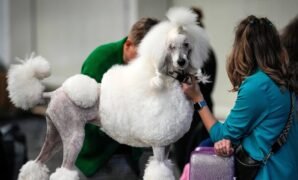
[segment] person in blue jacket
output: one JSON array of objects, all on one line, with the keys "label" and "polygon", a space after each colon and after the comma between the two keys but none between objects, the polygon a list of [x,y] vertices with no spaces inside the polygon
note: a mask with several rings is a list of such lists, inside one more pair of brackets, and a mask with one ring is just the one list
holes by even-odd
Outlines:
[{"label": "person in blue jacket", "polygon": [[[214,145],[216,154],[224,156],[232,154],[233,149],[231,144],[241,144],[250,157],[255,160],[260,161],[264,160],[266,155],[270,152],[271,148],[286,125],[291,108],[291,91],[295,88],[288,69],[288,56],[286,51],[282,46],[279,35],[274,25],[266,18],[258,18],[251,15],[240,22],[236,29],[234,44],[227,63],[227,70],[228,76],[232,84],[232,91],[237,92],[237,98],[234,105],[226,119],[223,123],[218,122],[210,111],[199,88],[195,83],[191,84],[183,84],[182,88],[187,96],[195,103],[199,103],[198,112],[205,126],[209,132],[211,140],[216,143]],[[286,143],[275,153],[270,156],[266,163],[262,164],[260,169],[257,174],[253,179],[266,180],[282,179],[293,180],[298,178],[298,122],[295,111],[293,121],[289,131]]]}]

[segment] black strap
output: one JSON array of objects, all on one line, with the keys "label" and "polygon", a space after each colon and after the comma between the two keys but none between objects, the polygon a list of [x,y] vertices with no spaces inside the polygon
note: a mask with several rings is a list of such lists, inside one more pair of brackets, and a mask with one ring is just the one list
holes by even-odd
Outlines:
[{"label": "black strap", "polygon": [[270,157],[273,153],[275,153],[286,143],[289,131],[290,131],[290,128],[293,122],[294,116],[295,98],[295,94],[293,93],[291,93],[291,106],[290,113],[289,113],[287,122],[284,128],[276,141],[272,146],[270,151],[264,159],[263,162],[266,163],[266,162]]}]

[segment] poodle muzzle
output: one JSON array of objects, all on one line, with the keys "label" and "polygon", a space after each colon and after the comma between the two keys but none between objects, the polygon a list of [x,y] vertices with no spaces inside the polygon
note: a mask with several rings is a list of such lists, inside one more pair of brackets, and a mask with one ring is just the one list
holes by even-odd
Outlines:
[{"label": "poodle muzzle", "polygon": [[180,71],[168,71],[167,75],[177,80],[181,83],[185,83],[190,84],[192,83],[192,79],[193,77],[196,81],[197,79],[198,78],[194,75],[192,74],[190,74],[182,70]]}]

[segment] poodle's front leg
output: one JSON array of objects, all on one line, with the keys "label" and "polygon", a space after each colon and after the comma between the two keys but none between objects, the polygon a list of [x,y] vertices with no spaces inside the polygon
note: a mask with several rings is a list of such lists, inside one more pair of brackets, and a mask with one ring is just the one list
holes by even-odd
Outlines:
[{"label": "poodle's front leg", "polygon": [[149,162],[145,170],[144,176],[144,180],[175,180],[175,177],[173,171],[173,166],[171,162],[168,158],[168,153],[166,153],[166,147],[153,147],[153,154],[154,156],[150,158]]},{"label": "poodle's front leg", "polygon": [[157,160],[162,162],[163,161],[167,158],[166,151],[166,147],[152,147],[153,151],[154,158]]}]

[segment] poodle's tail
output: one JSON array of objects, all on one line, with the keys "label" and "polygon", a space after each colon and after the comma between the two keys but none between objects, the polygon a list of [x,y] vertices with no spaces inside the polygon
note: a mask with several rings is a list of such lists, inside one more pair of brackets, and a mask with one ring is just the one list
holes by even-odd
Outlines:
[{"label": "poodle's tail", "polygon": [[8,72],[7,77],[8,85],[7,89],[9,93],[9,97],[14,105],[22,109],[26,110],[34,106],[43,102],[44,98],[47,98],[48,95],[43,96],[43,92],[45,88],[41,81],[43,79],[50,76],[50,65],[43,57],[39,56],[34,57],[32,54],[27,60],[23,60],[19,59],[20,64],[16,64],[11,66]]},{"label": "poodle's tail", "polygon": [[153,157],[152,156],[149,160],[149,162],[145,170],[144,177],[143,179],[146,180],[174,180],[176,179],[173,172],[173,166],[172,162],[168,159],[165,159],[161,161],[156,159]]}]

